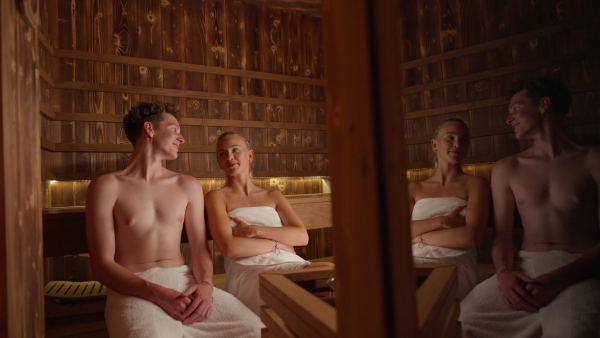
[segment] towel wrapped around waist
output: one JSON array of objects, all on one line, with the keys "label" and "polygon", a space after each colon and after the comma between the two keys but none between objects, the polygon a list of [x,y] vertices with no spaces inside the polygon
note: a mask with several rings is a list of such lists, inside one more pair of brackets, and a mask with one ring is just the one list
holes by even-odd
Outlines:
[{"label": "towel wrapped around waist", "polygon": [[[124,295],[120,293],[109,289],[107,293],[107,300],[105,312],[105,318],[110,337],[123,338],[144,337],[142,338],[196,337],[260,337],[263,325],[258,316],[247,309],[238,299],[218,288],[213,289],[213,309],[209,318],[203,321],[187,325],[171,317],[161,308],[155,304],[142,298]],[[163,268],[156,267],[135,274],[139,277],[150,282],[172,289],[183,292],[190,286],[197,283],[189,266],[184,265],[179,267]]]}]

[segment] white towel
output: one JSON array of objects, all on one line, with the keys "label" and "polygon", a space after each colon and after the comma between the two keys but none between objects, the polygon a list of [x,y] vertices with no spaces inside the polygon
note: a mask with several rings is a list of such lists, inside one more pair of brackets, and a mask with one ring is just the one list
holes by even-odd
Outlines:
[{"label": "white towel", "polygon": [[[457,267],[458,287],[457,297],[462,300],[477,283],[477,257],[476,248],[471,248],[467,250],[461,249],[441,247],[423,244],[415,244],[412,246],[413,262],[419,264],[443,264],[454,265]],[[412,220],[419,220],[432,218],[446,215],[459,206],[464,205],[468,202],[458,197],[439,197],[435,198],[425,198],[417,201],[413,207]],[[461,211],[462,216],[466,214],[466,208]]]},{"label": "white towel", "polygon": [[[263,325],[259,318],[233,296],[215,287],[213,291],[213,309],[209,318],[201,322],[186,325],[179,321],[172,318],[157,305],[142,298],[127,296],[108,289],[105,317],[110,337],[138,338],[205,337],[260,337],[260,331]],[[196,282],[188,266],[169,268],[154,268],[135,274],[140,277],[151,282],[182,292]]]},{"label": "white towel", "polygon": [[[304,268],[311,263],[294,254],[283,250],[279,250],[255,256],[239,258],[225,258],[225,265],[227,280],[227,290],[258,315],[260,310],[260,306],[264,304],[259,296],[258,274],[267,271],[292,270]],[[233,216],[241,219],[249,225],[258,225],[274,227],[282,227],[281,221],[277,212],[274,208],[265,206],[249,207],[235,209],[229,212],[229,216]],[[232,221],[232,228],[236,223]]]},{"label": "white towel", "polygon": [[[600,278],[587,279],[572,285],[563,290],[552,302],[538,311],[532,313],[514,310],[505,305],[501,298],[498,280],[495,275],[476,286],[461,304],[460,319],[464,338],[472,337],[481,338],[505,337],[526,338],[543,336],[545,338],[580,337],[600,337]],[[559,268],[577,259],[582,255],[556,250],[546,252],[519,252],[519,263],[514,266],[520,269],[528,276],[534,278]]]}]

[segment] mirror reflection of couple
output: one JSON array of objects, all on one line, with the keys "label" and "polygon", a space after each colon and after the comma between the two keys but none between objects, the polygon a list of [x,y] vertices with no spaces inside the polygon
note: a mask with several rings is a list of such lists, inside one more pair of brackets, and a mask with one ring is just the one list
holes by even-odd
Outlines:
[{"label": "mirror reflection of couple", "polygon": [[[430,179],[408,185],[414,261],[418,263],[441,263],[457,265],[458,297],[462,302],[460,319],[463,337],[600,337],[600,227],[599,216],[600,176],[600,149],[576,144],[567,137],[562,124],[571,106],[571,91],[559,81],[547,77],[516,82],[512,91],[506,121],[513,129],[517,140],[533,140],[532,146],[520,153],[499,160],[492,169],[491,184],[493,211],[494,236],[491,252],[496,271],[495,275],[477,285],[476,246],[482,241],[489,216],[489,186],[487,180],[463,173],[461,164],[469,149],[469,127],[460,119],[445,119],[435,131],[431,144],[437,156],[437,170]],[[521,219],[524,235],[520,251],[515,252],[513,246],[514,219],[517,213]]]},{"label": "mirror reflection of couple", "polygon": [[[162,166],[162,161],[175,159],[184,140],[180,133],[179,114],[169,105],[150,103],[133,107],[124,119],[124,130],[134,146],[133,158],[125,169],[99,177],[90,184],[86,203],[88,240],[94,277],[110,289],[105,313],[110,336],[180,337],[187,336],[258,337],[262,324],[256,314],[261,303],[258,297],[258,273],[267,270],[293,269],[315,266],[295,255],[293,246],[306,245],[309,237],[302,223],[281,192],[257,188],[251,181],[251,164],[255,156],[247,139],[237,132],[225,132],[217,141],[217,161],[227,176],[227,186],[208,193],[204,202],[201,186],[197,179],[168,170]],[[497,274],[476,286],[476,247],[481,241],[488,223],[490,187],[486,179],[463,173],[461,166],[470,146],[469,127],[458,118],[445,120],[436,128],[431,144],[437,158],[437,170],[430,179],[408,185],[414,262],[455,264],[458,272],[458,298],[463,299],[460,319],[464,337],[534,337],[553,333],[562,337],[594,336],[599,333],[600,297],[600,242],[598,213],[600,177],[600,150],[574,144],[565,134],[561,123],[571,104],[571,92],[557,81],[542,77],[518,83],[512,93],[507,120],[519,140],[533,140],[533,145],[521,153],[502,159],[493,166],[491,187],[494,212],[494,238],[492,252]],[[227,288],[234,296],[212,287],[212,261],[207,247],[204,209],[212,236],[220,251],[226,256]],[[515,255],[512,245],[513,222],[516,210],[521,218],[525,234],[520,251]],[[179,247],[183,225],[188,235],[192,256],[191,270],[184,264]]]}]

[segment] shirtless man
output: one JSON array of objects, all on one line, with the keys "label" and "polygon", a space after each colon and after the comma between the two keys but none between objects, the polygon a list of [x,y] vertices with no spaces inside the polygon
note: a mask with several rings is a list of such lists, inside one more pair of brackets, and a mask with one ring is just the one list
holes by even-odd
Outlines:
[{"label": "shirtless man", "polygon": [[[124,169],[101,176],[89,185],[86,201],[86,225],[92,270],[95,278],[109,288],[105,315],[110,337],[180,337],[185,336],[220,337],[259,337],[261,324],[258,317],[232,296],[212,286],[212,263],[207,244],[202,187],[197,179],[171,171],[163,167],[162,161],[176,159],[180,145],[184,142],[178,121],[179,115],[172,105],[157,103],[143,103],[131,109],[124,119],[124,131],[134,146],[133,157]],[[192,257],[192,270],[188,270],[180,251],[181,234],[184,224],[188,236]]]},{"label": "shirtless man", "polygon": [[[516,84],[509,106],[509,114],[506,122],[512,126],[518,140],[533,139],[533,145],[525,151],[498,161],[493,168],[491,182],[494,206],[495,234],[492,251],[496,275],[478,285],[461,304],[461,319],[464,337],[592,337],[600,337],[600,227],[599,216],[600,174],[600,149],[578,145],[569,139],[562,128],[562,120],[567,113],[571,102],[571,91],[555,80],[541,77]],[[513,223],[516,210],[522,220],[524,236],[519,255],[513,255]]]}]

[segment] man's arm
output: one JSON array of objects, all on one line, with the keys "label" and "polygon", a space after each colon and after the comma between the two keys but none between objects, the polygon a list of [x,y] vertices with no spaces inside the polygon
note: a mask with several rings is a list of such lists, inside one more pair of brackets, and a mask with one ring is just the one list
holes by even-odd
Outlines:
[{"label": "man's arm", "polygon": [[89,185],[86,197],[86,228],[91,266],[94,278],[111,289],[120,293],[145,299],[157,304],[172,317],[178,320],[183,320],[183,313],[191,300],[175,290],[168,289],[140,278],[119,264],[115,260],[116,245],[113,214],[113,210],[116,200],[118,189],[117,177],[111,175],[100,177]]},{"label": "man's arm", "polygon": [[193,273],[197,284],[190,287],[183,294],[194,299],[183,315],[186,319],[183,322],[187,324],[204,320],[208,318],[212,311],[212,294],[214,289],[212,277],[213,277],[213,269],[212,258],[208,247],[207,232],[204,217],[204,200],[202,187],[198,180],[192,177],[182,175],[181,178],[182,187],[185,191],[188,197],[188,205],[186,210],[184,223],[190,247]]},{"label": "man's arm", "polygon": [[536,311],[535,300],[525,288],[525,283],[533,281],[530,278],[520,271],[513,270],[514,257],[513,238],[513,232],[515,212],[515,199],[509,183],[509,178],[514,174],[515,158],[506,158],[496,163],[493,167],[491,181],[494,213],[494,235],[492,247],[492,256],[496,270],[496,276],[499,282],[503,300],[507,306],[517,310],[532,312]]}]

